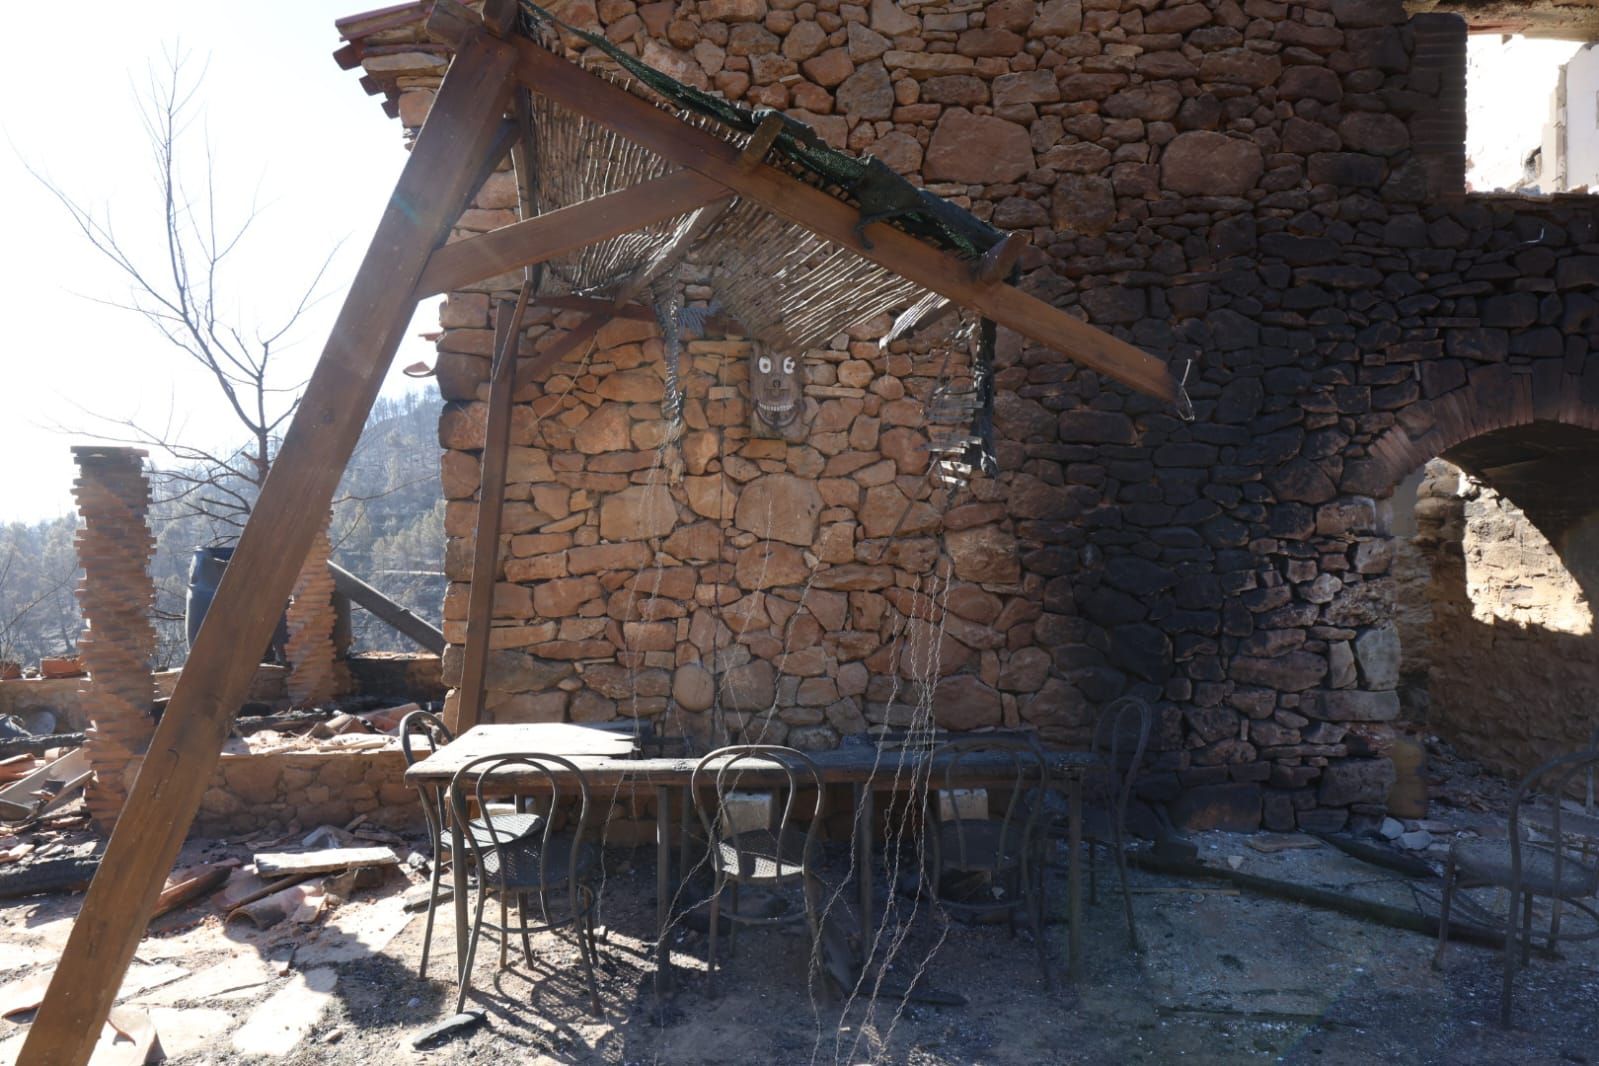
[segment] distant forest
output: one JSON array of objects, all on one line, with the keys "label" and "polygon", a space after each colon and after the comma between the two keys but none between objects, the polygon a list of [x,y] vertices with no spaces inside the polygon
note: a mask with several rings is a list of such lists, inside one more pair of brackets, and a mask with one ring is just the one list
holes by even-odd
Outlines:
[{"label": "distant forest", "polygon": [[[377,401],[337,493],[331,530],[334,561],[438,626],[443,598],[444,505],[439,478],[437,425],[442,403],[435,389]],[[78,516],[70,514],[49,521],[0,525],[0,660],[32,665],[42,657],[71,654],[83,627],[74,592],[80,573],[73,545]],[[191,557],[195,548],[233,543],[234,529],[194,514],[173,497],[179,490],[155,472],[151,523],[157,546],[151,569],[156,585],[157,669],[180,665],[186,655],[183,618]],[[356,649],[415,650],[404,638],[357,607],[353,619]]]}]

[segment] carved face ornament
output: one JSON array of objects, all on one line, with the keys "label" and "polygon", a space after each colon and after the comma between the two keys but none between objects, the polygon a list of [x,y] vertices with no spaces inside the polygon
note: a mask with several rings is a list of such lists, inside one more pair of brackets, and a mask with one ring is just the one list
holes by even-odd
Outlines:
[{"label": "carved face ornament", "polygon": [[780,430],[792,424],[799,415],[803,400],[798,374],[798,360],[792,355],[777,356],[763,352],[756,357],[751,391],[757,418],[772,429]]}]

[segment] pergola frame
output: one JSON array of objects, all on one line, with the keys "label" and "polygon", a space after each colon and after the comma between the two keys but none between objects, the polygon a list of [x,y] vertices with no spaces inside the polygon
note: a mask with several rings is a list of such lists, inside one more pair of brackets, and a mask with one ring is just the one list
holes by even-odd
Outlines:
[{"label": "pergola frame", "polygon": [[[702,207],[701,220],[607,302],[595,300],[585,321],[533,358],[517,361],[520,322],[533,295],[526,283],[517,302],[499,305],[462,682],[457,691],[457,726],[468,726],[478,718],[498,563],[498,528],[514,390],[585,344],[612,314],[627,314],[649,279],[682,253],[736,195],[1135,389],[1171,400],[1176,390],[1163,363],[1002,281],[1025,244],[1013,236],[974,264],[883,223],[871,224],[863,240],[853,207],[762,161],[776,128],[759,130],[742,151],[515,33],[515,2],[489,0],[481,17],[451,0],[436,0],[428,31],[454,44],[455,56],[374,235],[157,730],[21,1051],[21,1066],[80,1066],[87,1062],[212,775],[233,718],[317,531],[419,298],[535,264]],[[523,141],[524,114],[505,120],[518,88],[531,90],[616,131],[682,169],[666,176],[446,246],[452,224],[509,148]]]}]

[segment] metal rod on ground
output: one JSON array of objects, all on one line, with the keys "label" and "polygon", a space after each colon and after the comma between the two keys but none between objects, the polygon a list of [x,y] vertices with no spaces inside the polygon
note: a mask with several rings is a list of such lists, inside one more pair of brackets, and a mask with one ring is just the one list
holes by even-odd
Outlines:
[{"label": "metal rod on ground", "polygon": [[[1439,921],[1438,917],[1350,895],[1346,892],[1318,888],[1190,861],[1163,859],[1144,852],[1130,852],[1127,857],[1131,865],[1153,872],[1176,876],[1225,881],[1257,893],[1338,912],[1391,927],[1416,932],[1435,938],[1438,934]],[[1450,925],[1450,939],[1497,948],[1504,947],[1504,935],[1494,930],[1452,921]]]}]

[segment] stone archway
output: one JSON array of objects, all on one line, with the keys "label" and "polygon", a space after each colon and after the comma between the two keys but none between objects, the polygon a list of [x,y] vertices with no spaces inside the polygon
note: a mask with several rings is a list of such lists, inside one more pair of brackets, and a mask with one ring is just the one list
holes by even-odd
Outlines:
[{"label": "stone archway", "polygon": [[1581,375],[1567,373],[1563,361],[1551,359],[1525,366],[1494,364],[1467,371],[1456,366],[1424,365],[1422,372],[1422,391],[1428,397],[1399,410],[1396,424],[1370,445],[1365,458],[1351,460],[1346,466],[1343,479],[1344,491],[1385,499],[1406,477],[1429,461],[1470,440],[1497,431],[1544,422],[1599,431],[1599,366]]},{"label": "stone archway", "polygon": [[1455,743],[1464,752],[1503,773],[1520,774],[1544,759],[1587,742],[1599,718],[1599,641],[1590,604],[1599,601],[1599,495],[1590,473],[1599,465],[1599,432],[1567,421],[1536,420],[1487,431],[1457,442],[1430,461],[1419,489],[1413,482],[1415,529],[1401,532],[1393,518],[1411,502],[1396,496],[1387,507],[1396,561],[1393,612],[1400,635],[1402,703],[1413,722]]}]

